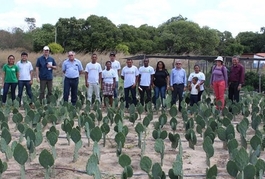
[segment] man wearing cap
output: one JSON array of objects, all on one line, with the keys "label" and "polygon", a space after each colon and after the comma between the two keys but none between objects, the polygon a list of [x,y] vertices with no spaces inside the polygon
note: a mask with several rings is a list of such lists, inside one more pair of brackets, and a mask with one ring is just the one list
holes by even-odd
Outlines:
[{"label": "man wearing cap", "polygon": [[93,53],[91,57],[92,61],[87,64],[85,70],[85,84],[87,88],[87,100],[90,101],[90,105],[92,102],[92,97],[94,91],[96,98],[96,100],[99,102],[101,102],[100,93],[100,86],[102,78],[102,70],[101,66],[97,61],[97,54]]},{"label": "man wearing cap", "polygon": [[56,70],[56,63],[54,59],[54,58],[49,55],[50,50],[48,46],[45,46],[43,49],[43,55],[38,58],[37,60],[36,67],[36,71],[37,81],[40,82],[40,90],[39,99],[41,103],[44,98],[45,89],[47,88],[48,92],[46,97],[49,101],[49,98],[48,97],[52,95],[53,79],[53,70]]},{"label": "man wearing cap", "polygon": [[71,90],[71,101],[72,105],[75,105],[77,100],[77,96],[79,80],[79,77],[83,70],[83,67],[81,63],[78,59],[75,58],[75,54],[73,51],[69,51],[68,54],[68,59],[65,60],[62,65],[62,70],[65,76],[64,81],[64,87],[63,98],[65,102],[68,102],[68,98]]},{"label": "man wearing cap", "polygon": [[18,81],[18,91],[19,105],[21,105],[22,96],[23,92],[24,86],[26,87],[26,92],[30,100],[30,102],[29,104],[31,108],[35,108],[34,107],[32,103],[33,103],[33,96],[31,86],[33,83],[33,67],[31,62],[29,61],[28,60],[28,55],[26,52],[22,52],[21,55],[21,59],[22,60],[18,61],[16,65],[18,66],[20,73]]},{"label": "man wearing cap", "polygon": [[239,56],[233,56],[232,59],[232,65],[230,69],[228,81],[229,83],[228,96],[231,101],[232,99],[232,102],[237,101],[235,102],[239,102],[239,94],[241,87],[244,82],[245,75],[245,71],[244,66],[239,63]]},{"label": "man wearing cap", "polygon": [[111,67],[114,71],[115,72],[115,76],[116,82],[114,92],[114,98],[117,98],[118,96],[119,80],[119,76],[121,68],[120,62],[115,59],[116,54],[113,52],[111,52],[109,56],[110,58],[111,63]]},{"label": "man wearing cap", "polygon": [[225,97],[224,95],[226,90],[228,86],[228,82],[227,69],[223,64],[223,57],[219,56],[214,60],[216,61],[216,65],[212,68],[212,72],[211,76],[210,81],[211,88],[213,88],[217,103],[219,101],[221,101],[221,106],[217,105],[216,104],[216,109],[220,110],[220,113],[224,107],[225,101]]},{"label": "man wearing cap", "polygon": [[175,64],[176,66],[176,68],[172,69],[170,76],[170,84],[172,92],[172,98],[171,105],[177,104],[176,103],[177,99],[177,96],[179,100],[179,104],[178,108],[180,112],[182,108],[181,106],[181,102],[183,98],[183,92],[185,91],[187,84],[187,80],[186,73],[185,69],[182,68],[182,62],[179,60],[177,60]]}]

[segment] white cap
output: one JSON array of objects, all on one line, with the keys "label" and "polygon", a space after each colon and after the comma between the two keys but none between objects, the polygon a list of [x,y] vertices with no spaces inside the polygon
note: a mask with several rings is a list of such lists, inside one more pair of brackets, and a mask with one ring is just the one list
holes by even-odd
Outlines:
[{"label": "white cap", "polygon": [[219,61],[223,62],[223,57],[222,56],[218,56],[215,60],[215,61]]},{"label": "white cap", "polygon": [[50,50],[48,46],[44,46],[43,50]]}]

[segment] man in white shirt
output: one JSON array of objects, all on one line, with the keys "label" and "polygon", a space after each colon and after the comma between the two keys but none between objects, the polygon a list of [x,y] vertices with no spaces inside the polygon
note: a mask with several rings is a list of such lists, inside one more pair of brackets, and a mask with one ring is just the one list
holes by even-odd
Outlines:
[{"label": "man in white shirt", "polygon": [[121,76],[121,77],[124,81],[124,91],[126,106],[125,106],[128,110],[129,104],[129,92],[131,92],[132,101],[136,107],[137,102],[136,97],[136,87],[138,80],[139,72],[136,66],[132,65],[133,63],[134,62],[130,59],[127,59],[127,66],[126,66],[122,69]]},{"label": "man in white shirt", "polygon": [[96,62],[97,60],[97,54],[92,54],[91,58],[92,60],[92,62],[91,62],[86,65],[85,72],[85,84],[87,88],[87,100],[90,101],[90,105],[92,102],[92,95],[94,91],[96,98],[100,103],[100,87],[102,76],[102,69],[100,64]]},{"label": "man in white shirt", "polygon": [[150,66],[149,65],[149,59],[144,59],[143,64],[144,62],[144,66],[140,67],[139,70],[139,86],[140,100],[141,103],[144,107],[144,96],[146,92],[147,97],[145,103],[149,103],[147,102],[151,101],[151,87],[153,79],[154,72],[154,68]]},{"label": "man in white shirt", "polygon": [[119,76],[121,67],[120,62],[115,59],[116,54],[113,52],[111,52],[109,56],[110,58],[111,63],[111,67],[115,72],[115,76],[116,82],[114,92],[114,98],[117,98],[118,96],[119,80]]},{"label": "man in white shirt", "polygon": [[31,108],[35,108],[34,107],[32,103],[33,102],[32,100],[33,96],[31,86],[33,82],[33,67],[31,62],[29,61],[28,60],[28,55],[26,52],[22,52],[21,55],[21,60],[17,62],[17,65],[19,69],[20,75],[19,74],[18,87],[18,91],[19,105],[21,105],[22,96],[23,92],[24,86],[26,87],[26,92],[30,100],[30,102],[29,104]]}]

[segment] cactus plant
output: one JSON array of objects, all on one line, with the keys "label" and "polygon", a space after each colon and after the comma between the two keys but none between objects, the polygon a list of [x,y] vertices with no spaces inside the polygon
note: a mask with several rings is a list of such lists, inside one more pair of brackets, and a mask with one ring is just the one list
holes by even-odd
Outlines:
[{"label": "cactus plant", "polygon": [[76,162],[78,158],[78,150],[82,147],[82,143],[80,131],[77,126],[75,129],[74,127],[71,131],[71,138],[75,144],[75,146],[73,158],[73,162]]},{"label": "cactus plant", "polygon": [[155,144],[155,151],[160,154],[161,162],[161,166],[163,166],[164,153],[165,149],[164,141],[161,139],[156,139]]},{"label": "cactus plant", "polygon": [[14,158],[20,165],[20,169],[21,179],[25,179],[25,163],[27,162],[28,158],[28,154],[26,150],[22,145],[18,143],[16,146],[15,145],[13,156],[14,154]]},{"label": "cactus plant", "polygon": [[72,121],[67,119],[66,118],[61,126],[61,129],[66,133],[67,137],[68,145],[70,145],[70,137],[72,128],[74,124],[74,121]]},{"label": "cactus plant", "polygon": [[144,111],[144,108],[141,103],[138,103],[136,107],[138,113],[141,121],[141,118],[142,120],[141,116]]},{"label": "cactus plant", "polygon": [[212,141],[208,135],[205,139],[204,137],[203,145],[203,148],[206,154],[206,163],[208,166],[209,168],[210,166],[210,159],[214,154],[214,149],[212,143]]},{"label": "cactus plant", "polygon": [[96,157],[93,153],[88,160],[86,166],[86,170],[87,174],[94,177],[94,179],[101,179],[101,175],[98,165],[98,160],[97,155]]},{"label": "cactus plant", "polygon": [[106,141],[106,135],[110,132],[110,128],[108,124],[104,122],[101,126],[100,128],[102,132],[103,138],[103,147],[105,147]]},{"label": "cactus plant", "polygon": [[115,136],[115,141],[117,144],[117,148],[116,152],[117,156],[120,156],[121,155],[122,149],[124,145],[125,141],[125,136],[123,132],[118,132]]},{"label": "cactus plant", "polygon": [[213,179],[217,177],[217,166],[215,165],[209,168],[207,168],[206,173],[206,178],[209,179]]},{"label": "cactus plant", "polygon": [[1,158],[0,161],[0,179],[2,179],[2,174],[7,170],[8,166],[6,162],[2,162]]},{"label": "cactus plant", "polygon": [[161,167],[159,163],[154,163],[156,164],[152,165],[152,161],[149,157],[145,156],[141,158],[140,163],[140,168],[144,171],[146,172],[150,179],[154,179],[158,178],[165,179],[166,177],[164,172],[163,172]]},{"label": "cactus plant", "polygon": [[138,147],[141,148],[142,140],[142,136],[144,131],[144,127],[141,123],[137,123],[136,127],[135,125],[135,130],[138,136]]},{"label": "cactus plant", "polygon": [[49,170],[54,164],[54,159],[52,155],[48,150],[44,149],[44,151],[43,149],[39,156],[39,162],[41,165],[41,166],[45,168],[45,179],[49,179],[50,175],[50,171]]},{"label": "cactus plant", "polygon": [[179,149],[179,151],[175,161],[174,160],[172,168],[169,170],[168,174],[171,179],[183,179],[183,162],[182,157],[183,157],[181,141],[179,139],[179,145],[178,143]]},{"label": "cactus plant", "polygon": [[123,176],[120,178],[125,179],[129,178],[133,176],[133,170],[131,164],[131,160],[129,156],[125,154],[123,154],[119,156],[119,164],[124,168],[121,176]]},{"label": "cactus plant", "polygon": [[98,162],[100,159],[100,149],[98,143],[102,137],[102,133],[99,127],[98,126],[94,128],[91,130],[91,138],[94,142],[93,149],[93,154],[98,157]]},{"label": "cactus plant", "polygon": [[180,139],[180,135],[179,134],[169,133],[168,137],[171,142],[171,147],[175,149],[179,146],[178,145]]}]

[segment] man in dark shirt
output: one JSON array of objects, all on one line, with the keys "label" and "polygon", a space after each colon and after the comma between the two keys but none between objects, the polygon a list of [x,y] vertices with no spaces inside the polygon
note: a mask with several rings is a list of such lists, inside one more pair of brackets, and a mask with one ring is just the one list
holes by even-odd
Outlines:
[{"label": "man in dark shirt", "polygon": [[229,80],[228,78],[229,85],[229,89],[228,91],[229,95],[228,95],[230,100],[232,100],[232,102],[237,101],[235,102],[239,102],[239,93],[241,89],[241,87],[244,82],[245,74],[245,70],[243,66],[239,63],[239,56],[233,56],[232,59],[232,65],[230,69]]}]

